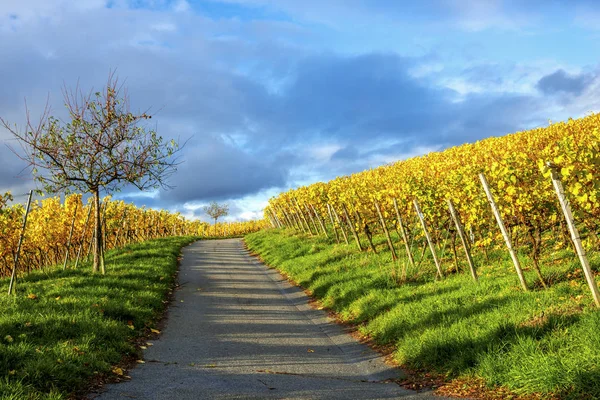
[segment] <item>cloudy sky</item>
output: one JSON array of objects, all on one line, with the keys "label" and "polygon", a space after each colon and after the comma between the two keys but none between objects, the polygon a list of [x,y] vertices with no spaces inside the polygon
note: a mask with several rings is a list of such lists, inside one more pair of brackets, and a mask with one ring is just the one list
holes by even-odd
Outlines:
[{"label": "cloudy sky", "polygon": [[[154,125],[162,136],[189,140],[182,153],[183,163],[171,180],[174,190],[143,194],[127,188],[117,196],[138,204],[180,211],[189,216],[202,217],[201,206],[212,200],[230,202],[232,219],[260,216],[267,199],[280,191],[459,144],[600,111],[600,2],[593,0],[425,0],[417,2],[389,0],[0,0],[0,117],[21,124],[25,116],[25,98],[32,116],[39,115],[48,97],[56,115],[63,113],[61,87],[79,85],[84,88],[101,88],[112,68],[127,85],[134,109],[155,111]],[[22,195],[33,185],[24,165],[4,144],[16,145],[7,132],[0,130],[0,190]]]}]

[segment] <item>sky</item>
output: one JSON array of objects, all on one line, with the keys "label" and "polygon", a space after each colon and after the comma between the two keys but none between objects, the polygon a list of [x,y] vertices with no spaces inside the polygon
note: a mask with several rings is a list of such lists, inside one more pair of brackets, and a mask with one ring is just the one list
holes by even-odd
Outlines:
[{"label": "sky", "polygon": [[[112,69],[128,89],[133,110],[152,110],[153,126],[161,136],[187,143],[180,153],[182,163],[168,183],[175,188],[142,193],[128,186],[113,196],[143,206],[175,210],[191,218],[207,219],[201,208],[212,200],[231,205],[228,220],[260,218],[267,199],[291,188],[333,178],[459,144],[505,134],[600,111],[600,2],[593,0],[425,0],[421,1],[373,0],[0,0],[0,117],[22,126],[27,108],[34,119],[49,101],[54,116],[65,116],[61,88],[101,89]],[[23,194],[35,187],[25,163],[9,149],[18,145],[8,132],[0,127],[0,193],[10,190],[23,203]]]}]

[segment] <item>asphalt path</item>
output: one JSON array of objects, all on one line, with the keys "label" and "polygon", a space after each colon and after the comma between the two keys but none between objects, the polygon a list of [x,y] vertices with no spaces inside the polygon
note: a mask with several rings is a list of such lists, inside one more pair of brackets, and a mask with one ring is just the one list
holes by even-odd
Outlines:
[{"label": "asphalt path", "polygon": [[144,362],[129,372],[131,380],[106,386],[101,394],[91,394],[90,398],[105,400],[112,399],[387,399],[393,398],[422,399],[434,397],[429,393],[408,391],[392,381],[402,377],[402,372],[385,364],[380,355],[351,337],[343,327],[331,321],[325,312],[310,307],[303,291],[289,284],[281,275],[250,256],[239,239],[196,242],[184,249],[179,276],[180,287],[170,308],[167,323],[159,338],[144,351]]}]

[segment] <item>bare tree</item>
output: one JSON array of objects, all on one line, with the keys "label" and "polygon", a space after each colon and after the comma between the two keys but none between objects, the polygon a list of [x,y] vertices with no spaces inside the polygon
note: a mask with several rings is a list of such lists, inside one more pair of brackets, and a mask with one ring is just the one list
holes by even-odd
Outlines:
[{"label": "bare tree", "polygon": [[69,121],[65,122],[51,115],[50,107],[47,103],[39,121],[34,122],[30,117],[28,108],[25,129],[20,129],[0,117],[0,123],[17,138],[23,152],[16,154],[32,167],[35,180],[40,182],[48,193],[68,192],[74,189],[92,194],[95,207],[95,233],[93,271],[105,273],[102,227],[100,219],[100,192],[111,193],[130,183],[141,190],[160,187],[167,188],[166,179],[176,171],[178,163],[172,156],[180,150],[179,144],[173,140],[167,143],[157,134],[156,130],[147,128],[143,123],[152,117],[147,112],[131,113],[128,94],[119,83],[117,78],[111,71],[106,85],[101,92],[82,93],[78,85],[73,91],[64,86],[62,91],[65,105],[69,114]]},{"label": "bare tree", "polygon": [[214,233],[216,237],[216,226],[218,218],[228,215],[229,209],[228,203],[221,205],[213,201],[210,205],[203,208],[205,212],[209,216],[214,219]]}]

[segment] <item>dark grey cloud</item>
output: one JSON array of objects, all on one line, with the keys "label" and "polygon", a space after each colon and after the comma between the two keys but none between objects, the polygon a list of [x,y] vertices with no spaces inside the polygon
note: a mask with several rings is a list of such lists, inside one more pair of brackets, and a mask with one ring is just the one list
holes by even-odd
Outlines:
[{"label": "dark grey cloud", "polygon": [[[408,73],[417,60],[390,54],[370,54],[346,57],[328,54],[310,58],[299,62],[292,82],[283,94],[278,97],[272,108],[278,110],[280,114],[271,114],[271,119],[278,122],[281,130],[286,132],[285,138],[300,140],[321,135],[339,140],[346,145],[331,158],[351,157],[356,155],[355,148],[374,147],[381,140],[399,141],[407,148],[418,145],[456,144],[489,136],[508,133],[528,126],[546,118],[538,114],[539,100],[533,96],[510,93],[485,93],[460,96],[452,90],[439,87],[436,83],[426,78],[414,78]],[[486,69],[468,71],[475,79],[483,79]],[[487,77],[488,82],[501,78]]]},{"label": "dark grey cloud", "polygon": [[542,93],[551,95],[560,93],[567,94],[580,95],[592,81],[593,77],[587,74],[581,74],[573,75],[566,73],[564,70],[560,69],[553,73],[542,77],[538,82],[536,86]]},{"label": "dark grey cloud", "polygon": [[29,170],[24,170],[25,163],[14,154],[8,147],[1,143],[0,144],[0,193],[4,193],[6,191],[10,191],[15,195],[19,195],[25,193],[29,190],[34,189],[34,183],[32,180]]},{"label": "dark grey cloud", "polygon": [[257,141],[268,140],[279,145],[289,142],[316,140],[321,137],[349,141],[367,138],[374,139],[390,136],[429,136],[440,125],[436,122],[451,115],[452,101],[455,96],[453,91],[435,87],[429,82],[422,82],[410,77],[408,71],[415,61],[392,54],[374,54],[348,57],[331,54],[322,54],[298,60],[289,78],[289,82],[280,93],[272,95],[259,94],[251,104],[248,115],[262,131],[256,138]]},{"label": "dark grey cloud", "polygon": [[[83,90],[102,87],[110,68],[115,68],[129,90],[134,109],[156,111],[154,126],[162,136],[191,140],[181,153],[184,162],[170,182],[176,189],[161,192],[155,197],[141,197],[127,186],[119,197],[155,207],[167,206],[181,210],[185,202],[228,201],[275,188],[286,189],[301,180],[355,172],[371,166],[375,162],[413,153],[419,149],[439,148],[532,127],[547,120],[548,101],[535,94],[526,95],[493,90],[464,95],[442,86],[434,75],[416,78],[410,72],[427,60],[392,53],[364,52],[351,55],[319,50],[304,42],[319,37],[305,26],[284,21],[241,21],[234,19],[215,20],[190,13],[177,14],[161,11],[101,9],[91,13],[66,10],[57,21],[50,18],[14,31],[0,31],[0,55],[11,62],[0,63],[0,115],[18,123],[24,118],[23,97],[27,97],[34,115],[39,114],[49,92],[54,110],[61,115],[61,84],[74,85],[79,77]],[[461,13],[441,0],[427,5],[403,5],[390,1],[368,2],[371,12],[384,15],[407,11],[423,18]],[[466,81],[487,88],[503,87],[515,66],[491,64],[470,67],[457,74]],[[538,89],[545,94],[563,93],[579,95],[584,92],[590,76],[584,74],[571,76],[560,70],[539,80]],[[23,165],[0,148],[0,189],[7,187],[23,188],[23,182],[15,179]],[[334,16],[337,9],[350,8],[346,2],[286,2],[280,7],[299,12],[302,7],[311,8],[311,16],[323,6]],[[339,149],[328,158],[310,153],[329,143]],[[444,58],[429,54],[430,60],[444,64]],[[356,0],[353,4],[366,9],[367,2]],[[73,35],[84,25],[86,34]],[[519,8],[517,3],[505,3],[505,7]]]},{"label": "dark grey cloud", "polygon": [[287,170],[277,163],[275,159],[263,158],[257,158],[237,148],[226,143],[220,138],[210,136],[196,139],[186,151],[186,161],[178,167],[178,172],[169,183],[176,187],[171,190],[160,193],[160,200],[177,204],[194,201],[204,201],[232,199],[256,193],[264,189],[276,186],[282,187],[286,184]]}]

